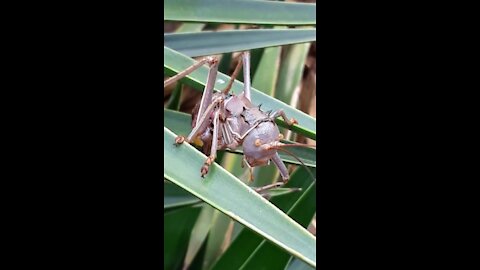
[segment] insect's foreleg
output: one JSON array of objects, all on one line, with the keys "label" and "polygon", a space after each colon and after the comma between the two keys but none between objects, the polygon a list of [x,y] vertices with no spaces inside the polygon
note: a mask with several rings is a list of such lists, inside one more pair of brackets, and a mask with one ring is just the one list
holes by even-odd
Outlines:
[{"label": "insect's foreleg", "polygon": [[211,57],[207,57],[195,63],[183,71],[168,79],[164,81],[164,88],[174,83],[179,80],[188,75],[206,63],[212,63],[216,61],[215,58]]},{"label": "insect's foreleg", "polygon": [[[198,113],[199,116],[202,116],[206,110],[206,109],[212,102],[213,91],[217,76],[219,63],[217,58],[212,58],[210,62],[209,63],[211,66],[209,70],[209,71],[206,83],[202,96]],[[197,126],[200,121],[200,117],[198,117],[196,122],[195,125]]]},{"label": "insect's foreleg", "polygon": [[[197,135],[205,129],[208,124],[208,120],[211,112],[214,108],[222,100],[216,100],[212,102],[213,92],[216,78],[218,70],[218,59],[213,57],[208,57],[208,62],[211,66],[209,71],[205,88],[202,95],[202,99],[199,106],[198,115],[193,129],[187,138],[187,142],[191,142]],[[175,144],[182,144],[186,139],[182,136],[178,136],[175,140]]]},{"label": "insect's foreleg", "polygon": [[208,172],[209,166],[215,161],[217,149],[218,149],[218,144],[219,124],[219,119],[220,111],[217,110],[214,115],[213,126],[212,146],[211,147],[210,155],[205,162],[201,169],[201,176],[204,177]]},{"label": "insect's foreleg", "polygon": [[272,120],[280,116],[281,117],[283,118],[286,123],[290,126],[294,124],[298,124],[297,120],[293,118],[289,119],[288,118],[284,112],[283,109],[280,109],[274,112],[269,116],[273,119]]},{"label": "insect's foreleg", "polygon": [[217,99],[207,107],[205,111],[201,117],[198,117],[196,126],[193,128],[191,132],[185,140],[184,136],[177,136],[175,140],[175,144],[180,144],[184,142],[186,140],[187,142],[191,143],[196,136],[206,128],[208,124],[209,124],[208,119],[215,106],[222,101],[221,99]]}]

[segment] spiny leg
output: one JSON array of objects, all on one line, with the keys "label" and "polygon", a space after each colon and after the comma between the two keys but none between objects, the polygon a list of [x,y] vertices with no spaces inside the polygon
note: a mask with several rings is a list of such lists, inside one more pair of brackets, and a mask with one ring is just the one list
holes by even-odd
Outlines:
[{"label": "spiny leg", "polygon": [[209,167],[215,160],[218,146],[218,139],[219,119],[219,115],[220,111],[217,110],[214,115],[213,128],[212,145],[210,155],[205,162],[201,169],[201,176],[203,177],[208,173]]}]

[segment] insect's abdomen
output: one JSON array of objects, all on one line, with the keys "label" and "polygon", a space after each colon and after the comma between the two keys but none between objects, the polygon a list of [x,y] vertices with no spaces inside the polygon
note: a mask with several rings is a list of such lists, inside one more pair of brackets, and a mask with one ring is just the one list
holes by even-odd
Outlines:
[{"label": "insect's abdomen", "polygon": [[242,144],[243,148],[244,154],[249,162],[251,159],[250,165],[255,166],[255,163],[264,163],[271,159],[276,152],[276,150],[274,149],[267,150],[261,147],[261,145],[268,144],[279,140],[279,132],[278,128],[274,122],[269,121],[261,123],[246,136]]}]

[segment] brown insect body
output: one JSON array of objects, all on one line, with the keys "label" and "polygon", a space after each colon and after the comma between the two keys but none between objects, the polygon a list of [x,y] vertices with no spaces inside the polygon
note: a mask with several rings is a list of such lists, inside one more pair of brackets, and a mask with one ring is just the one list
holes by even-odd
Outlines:
[{"label": "brown insect body", "polygon": [[[225,95],[222,93],[214,93],[213,99],[219,98],[224,100],[213,110],[219,110],[224,112],[223,116],[220,120],[218,142],[218,150],[230,149],[234,149],[240,145],[242,145],[246,161],[253,167],[257,166],[266,165],[276,152],[276,150],[270,150],[259,148],[258,144],[271,144],[279,141],[280,135],[278,128],[274,121],[267,112],[263,112],[260,108],[253,105],[242,95],[238,96],[234,95]],[[214,112],[212,112],[208,120],[208,125],[201,131],[198,139],[202,141],[204,154],[209,155],[212,142],[214,126],[213,124]],[[200,104],[197,104],[192,113],[192,129],[196,126],[196,121]]]},{"label": "brown insect body", "polygon": [[[237,66],[227,87],[222,92],[213,92],[218,66],[218,59],[209,57],[202,60],[177,76],[184,76],[202,63],[209,63],[210,69],[202,99],[195,107],[192,113],[192,131],[187,138],[179,135],[174,142],[178,145],[186,141],[192,143],[201,142],[203,152],[209,156],[201,170],[202,177],[208,173],[208,168],[215,161],[217,150],[230,149],[235,149],[242,145],[244,157],[243,163],[249,167],[252,181],[252,167],[268,165],[272,160],[282,175],[283,183],[266,186],[261,188],[263,190],[286,183],[289,177],[287,169],[276,151],[283,145],[280,141],[282,137],[274,120],[281,115],[287,124],[292,125],[296,123],[295,119],[288,119],[283,110],[265,112],[251,102],[250,93],[249,52],[242,52],[242,61]],[[243,92],[238,95],[230,94],[229,91],[242,63],[245,79]],[[176,78],[164,83],[165,86]]]}]

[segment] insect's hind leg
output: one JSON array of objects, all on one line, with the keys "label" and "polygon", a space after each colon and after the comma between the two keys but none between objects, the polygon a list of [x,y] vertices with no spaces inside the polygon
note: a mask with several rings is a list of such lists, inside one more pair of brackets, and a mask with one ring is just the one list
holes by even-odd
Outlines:
[{"label": "insect's hind leg", "polygon": [[288,182],[289,178],[289,175],[288,170],[278,154],[277,152],[271,159],[275,165],[278,169],[282,178],[282,182],[279,182],[260,187],[254,190],[260,193],[270,189],[280,187],[284,185]]},{"label": "insect's hind leg", "polygon": [[286,123],[290,126],[292,126],[294,124],[298,124],[297,120],[293,118],[288,119],[288,118],[283,110],[284,109],[280,109],[272,113],[270,117],[273,119],[274,119],[280,116],[281,117],[283,118]]},{"label": "insect's hind leg", "polygon": [[210,65],[216,61],[219,62],[213,57],[206,57],[190,66],[184,70],[180,72],[174,76],[164,81],[164,88],[174,83],[179,80],[188,75],[206,63],[209,63]]},{"label": "insect's hind leg", "polygon": [[221,91],[225,94],[228,94],[233,84],[233,83],[238,75],[239,72],[241,67],[242,67],[242,62],[244,61],[239,61],[236,66],[234,72],[232,74],[228,84],[227,85],[224,90]]}]

